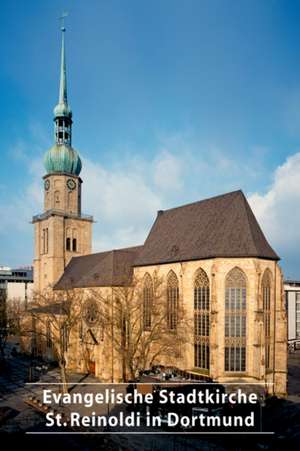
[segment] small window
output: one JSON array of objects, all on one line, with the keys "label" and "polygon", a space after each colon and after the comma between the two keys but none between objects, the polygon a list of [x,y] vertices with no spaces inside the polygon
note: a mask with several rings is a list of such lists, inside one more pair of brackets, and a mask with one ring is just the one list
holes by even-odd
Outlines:
[{"label": "small window", "polygon": [[59,132],[58,134],[58,138],[61,139],[63,139],[63,132]]},{"label": "small window", "polygon": [[73,252],[76,252],[77,250],[77,242],[76,238],[73,238],[72,244],[72,248]]},{"label": "small window", "polygon": [[48,232],[48,228],[46,228],[42,230],[42,252],[43,254],[47,254],[48,253],[49,237]]},{"label": "small window", "polygon": [[71,250],[71,240],[72,239],[68,238],[66,240],[66,250],[69,251]]},{"label": "small window", "polygon": [[45,231],[45,253],[48,253],[49,241],[49,237],[48,228],[46,228]]},{"label": "small window", "polygon": [[58,190],[56,190],[54,194],[55,204],[57,206],[61,205],[60,204],[60,191]]}]

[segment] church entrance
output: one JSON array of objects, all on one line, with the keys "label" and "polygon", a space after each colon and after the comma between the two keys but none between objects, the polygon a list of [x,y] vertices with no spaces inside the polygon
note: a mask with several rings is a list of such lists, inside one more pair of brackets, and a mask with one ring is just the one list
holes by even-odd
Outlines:
[{"label": "church entrance", "polygon": [[91,375],[96,375],[96,364],[98,352],[98,344],[99,344],[96,337],[94,333],[91,329],[89,329],[84,333],[83,338],[83,346],[85,369],[86,372]]},{"label": "church entrance", "polygon": [[89,374],[94,375],[96,374],[96,366],[95,361],[89,360],[88,366],[88,370]]}]

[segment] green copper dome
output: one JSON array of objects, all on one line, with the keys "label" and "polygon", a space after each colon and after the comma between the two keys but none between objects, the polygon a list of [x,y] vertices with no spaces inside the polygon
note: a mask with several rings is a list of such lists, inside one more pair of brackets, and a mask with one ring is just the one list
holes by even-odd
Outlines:
[{"label": "green copper dome", "polygon": [[47,173],[67,173],[79,176],[82,166],[81,160],[79,156],[78,152],[68,145],[66,144],[56,144],[47,151],[44,157],[44,165]]}]

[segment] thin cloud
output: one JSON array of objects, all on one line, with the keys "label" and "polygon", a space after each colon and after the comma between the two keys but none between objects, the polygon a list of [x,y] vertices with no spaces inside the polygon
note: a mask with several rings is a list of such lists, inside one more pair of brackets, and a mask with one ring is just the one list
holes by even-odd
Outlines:
[{"label": "thin cloud", "polygon": [[[83,212],[94,215],[93,252],[143,243],[157,214],[157,210],[169,208],[241,187],[245,187],[247,181],[253,181],[249,185],[256,184],[257,172],[263,172],[264,161],[250,158],[252,154],[268,155],[268,149],[257,147],[249,151],[248,164],[233,157],[231,153],[212,146],[205,149],[186,143],[176,135],[176,139],[164,140],[163,145],[156,149],[151,159],[144,157],[142,152],[132,153],[116,166],[108,167],[92,161],[88,158],[83,158]],[[287,272],[295,276],[300,262],[297,250],[300,244],[300,214],[297,207],[300,202],[300,152],[287,159],[271,176],[271,184],[265,193],[257,191],[248,196],[250,203],[270,243],[281,256]],[[42,176],[44,172],[40,149],[35,158],[23,158],[27,145],[20,143],[19,158],[27,170],[27,176],[31,181],[23,191],[20,186],[19,192],[2,201],[0,211],[1,216],[0,233],[4,242],[14,236],[14,241],[22,247],[22,255],[27,254],[23,248],[27,249],[28,261],[32,260],[33,243],[32,238],[33,227],[29,222],[32,216],[41,212],[43,208],[43,197]],[[21,254],[12,256],[16,261]],[[36,143],[35,149],[42,148]],[[4,186],[0,193],[5,193]]]},{"label": "thin cloud", "polygon": [[[275,248],[283,260],[283,264],[286,270],[287,275],[294,277],[299,277],[299,269],[300,257],[299,253],[300,241],[300,211],[298,207],[300,204],[300,152],[291,156],[280,166],[275,171],[272,184],[265,194],[255,193],[249,196],[249,201],[269,241]],[[296,266],[293,265],[297,262]]]}]

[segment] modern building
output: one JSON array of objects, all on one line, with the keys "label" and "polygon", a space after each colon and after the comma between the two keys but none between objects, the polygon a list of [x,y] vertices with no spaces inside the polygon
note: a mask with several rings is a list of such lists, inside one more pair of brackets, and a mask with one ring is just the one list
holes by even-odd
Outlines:
[{"label": "modern building", "polygon": [[18,300],[26,305],[31,295],[33,287],[33,267],[25,267],[14,269],[4,266],[0,266],[0,293],[1,299],[10,300]]},{"label": "modern building", "polygon": [[[218,382],[245,382],[266,384],[269,391],[279,394],[286,394],[287,364],[286,316],[282,274],[278,263],[279,257],[267,241],[242,191],[237,191],[159,212],[145,242],[139,246],[91,254],[92,217],[81,214],[81,163],[79,155],[71,146],[72,115],[67,100],[66,73],[64,42],[65,29],[63,27],[59,102],[54,111],[55,129],[55,145],[45,154],[44,199],[44,213],[33,218],[35,229],[35,289],[40,290],[47,288],[58,290],[83,290],[86,297],[85,314],[76,331],[69,340],[68,366],[81,371],[87,368],[103,381],[120,381],[123,376],[123,365],[121,353],[115,346],[114,325],[101,323],[100,306],[97,299],[106,298],[106,311],[120,311],[120,290],[130,291],[137,279],[140,284],[137,305],[142,315],[141,323],[143,338],[151,337],[156,305],[154,282],[158,275],[161,281],[161,310],[166,311],[164,322],[165,337],[175,342],[181,327],[181,310],[190,325],[177,353],[167,351],[158,357],[156,352],[160,344],[158,339],[149,352],[151,359],[143,363],[144,367],[150,362],[178,368]],[[122,312],[122,350],[132,344],[133,332],[128,326],[129,317]]]},{"label": "modern building", "polygon": [[33,287],[33,271],[32,267],[29,267],[14,269],[4,266],[0,266],[0,334],[4,333],[6,336],[8,324],[7,314],[8,306],[8,302],[17,302],[19,307],[26,310],[28,302],[31,296]]},{"label": "modern building", "polygon": [[297,341],[298,339],[300,343],[300,280],[286,280],[284,283],[284,287],[286,300],[286,304],[288,320],[288,338],[289,342]]}]

